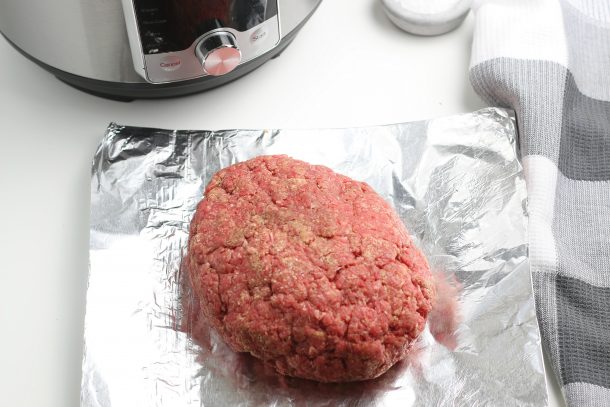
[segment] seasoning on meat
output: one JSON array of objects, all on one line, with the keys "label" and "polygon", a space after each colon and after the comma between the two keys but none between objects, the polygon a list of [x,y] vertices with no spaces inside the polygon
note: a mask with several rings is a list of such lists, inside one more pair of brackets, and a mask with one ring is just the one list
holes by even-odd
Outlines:
[{"label": "seasoning on meat", "polygon": [[411,344],[423,330],[434,295],[433,282],[426,259],[412,243],[404,226],[395,212],[370,186],[334,172],[326,167],[313,165],[284,156],[262,156],[226,168],[215,174],[205,190],[205,197],[199,204],[191,224],[187,259],[190,279],[206,319],[236,352],[247,352],[271,365],[281,374],[326,382],[340,382],[370,379],[380,375],[405,356]]}]

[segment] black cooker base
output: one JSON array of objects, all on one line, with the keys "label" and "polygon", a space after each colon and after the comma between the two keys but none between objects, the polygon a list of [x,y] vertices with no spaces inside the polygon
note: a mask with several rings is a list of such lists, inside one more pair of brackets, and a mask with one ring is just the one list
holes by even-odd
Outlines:
[{"label": "black cooker base", "polygon": [[73,87],[90,94],[109,99],[128,102],[137,99],[149,99],[177,97],[205,91],[228,83],[254,70],[269,60],[278,56],[290,43],[302,27],[311,16],[312,12],[300,25],[281,40],[280,44],[271,51],[255,59],[245,63],[226,75],[215,77],[210,76],[197,79],[166,84],[132,83],[111,82],[92,79],[72,74],[50,66],[26,53],[7,38],[8,42],[23,55],[54,75],[62,81]]}]

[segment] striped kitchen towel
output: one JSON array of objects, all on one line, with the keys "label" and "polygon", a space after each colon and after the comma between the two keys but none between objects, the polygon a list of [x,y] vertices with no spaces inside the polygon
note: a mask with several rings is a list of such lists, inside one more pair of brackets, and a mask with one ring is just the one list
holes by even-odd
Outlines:
[{"label": "striped kitchen towel", "polygon": [[610,0],[480,0],[474,6],[476,21],[470,75],[472,84],[478,93],[491,104],[511,107],[516,110],[520,136],[520,148],[528,185],[530,221],[529,226],[531,266],[538,316],[544,344],[569,406],[610,406]]}]

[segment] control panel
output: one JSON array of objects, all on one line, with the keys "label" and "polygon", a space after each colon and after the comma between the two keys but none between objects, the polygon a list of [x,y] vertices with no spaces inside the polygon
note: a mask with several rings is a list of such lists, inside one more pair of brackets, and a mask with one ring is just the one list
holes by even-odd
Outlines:
[{"label": "control panel", "polygon": [[209,75],[216,76],[227,74],[241,64],[257,57],[274,48],[281,39],[277,0],[122,0],[135,70],[150,83],[163,83],[187,80]]}]

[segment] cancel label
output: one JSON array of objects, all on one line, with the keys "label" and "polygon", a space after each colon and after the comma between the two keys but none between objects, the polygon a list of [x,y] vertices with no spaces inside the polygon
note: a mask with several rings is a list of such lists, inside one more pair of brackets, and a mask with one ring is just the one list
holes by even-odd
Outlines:
[{"label": "cancel label", "polygon": [[169,56],[165,58],[160,62],[160,67],[164,70],[170,72],[168,71],[173,71],[177,70],[180,66],[181,64],[181,60],[176,56]]},{"label": "cancel label", "polygon": [[261,28],[261,29],[256,30],[251,36],[250,38],[252,43],[257,43],[259,42],[266,37],[268,33],[266,29],[265,28]]}]

